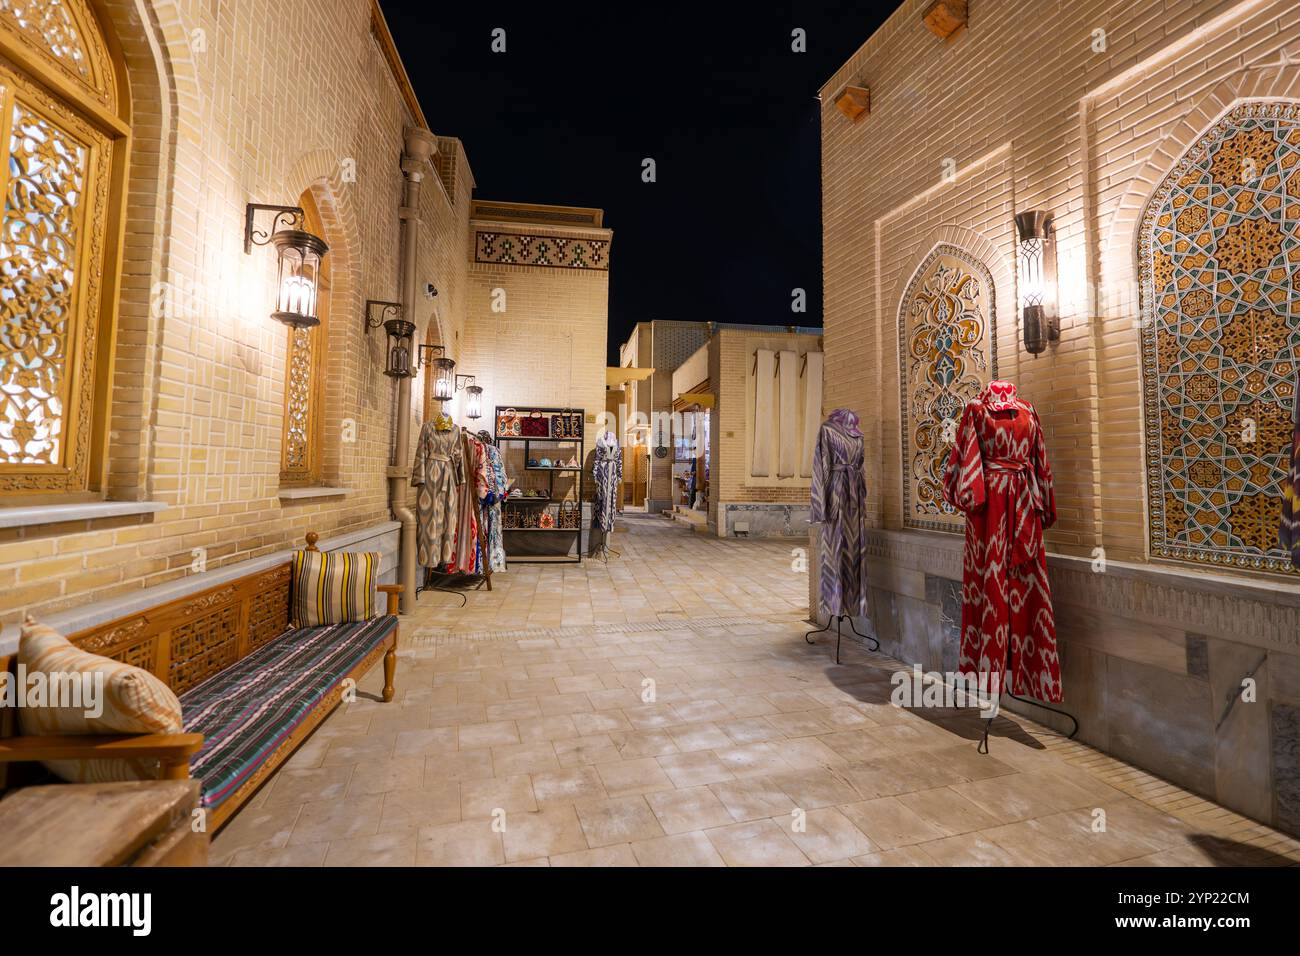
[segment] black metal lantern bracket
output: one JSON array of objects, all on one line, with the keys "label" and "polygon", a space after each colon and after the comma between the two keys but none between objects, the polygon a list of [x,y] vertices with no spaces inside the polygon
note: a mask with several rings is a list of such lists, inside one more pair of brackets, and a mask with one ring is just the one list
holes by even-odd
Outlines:
[{"label": "black metal lantern bracket", "polygon": [[466,386],[475,382],[475,376],[470,374],[456,374],[454,383],[455,391],[459,391]]},{"label": "black metal lantern bracket", "polygon": [[436,357],[441,357],[445,356],[445,347],[441,345],[425,344],[421,344],[418,348],[418,363],[419,367],[423,367],[434,361]]},{"label": "black metal lantern bracket", "polygon": [[[274,233],[283,229],[298,229],[304,221],[305,214],[302,207],[268,204],[248,203],[246,207],[246,219],[244,237],[244,254],[250,254],[254,245],[263,246],[269,243]],[[265,230],[256,228],[255,220],[258,213],[274,212],[269,228]]]},{"label": "black metal lantern bracket", "polygon": [[402,303],[379,300],[366,300],[364,318],[366,334],[368,334],[370,330],[385,325],[387,321],[402,320]]}]

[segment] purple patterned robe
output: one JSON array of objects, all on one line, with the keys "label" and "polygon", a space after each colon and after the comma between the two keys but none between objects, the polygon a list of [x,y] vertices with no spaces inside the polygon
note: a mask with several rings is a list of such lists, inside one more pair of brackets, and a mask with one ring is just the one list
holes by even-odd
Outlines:
[{"label": "purple patterned robe", "polygon": [[868,612],[868,582],[865,559],[864,511],[865,507],[864,445],[856,414],[846,409],[836,409],[819,428],[813,464],[810,522],[820,524],[820,561],[819,598],[822,607],[828,615],[866,616]]},{"label": "purple patterned robe", "polygon": [[1293,425],[1292,441],[1287,461],[1288,471],[1282,485],[1282,509],[1280,521],[1279,540],[1281,548],[1288,552],[1292,566],[1300,570],[1300,376],[1298,376],[1293,395],[1292,421]]}]

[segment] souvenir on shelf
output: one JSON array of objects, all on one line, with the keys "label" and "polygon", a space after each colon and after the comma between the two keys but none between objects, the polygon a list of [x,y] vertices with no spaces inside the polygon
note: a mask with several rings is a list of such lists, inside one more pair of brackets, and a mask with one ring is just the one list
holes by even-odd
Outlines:
[{"label": "souvenir on shelf", "polygon": [[529,438],[544,438],[549,437],[550,428],[548,419],[538,410],[534,410],[521,419],[521,436]]},{"label": "souvenir on shelf", "polygon": [[520,417],[514,408],[507,408],[497,413],[497,424],[496,429],[498,437],[521,437]]},{"label": "souvenir on shelf", "polygon": [[[582,503],[587,496],[582,450],[586,417],[583,409],[512,405],[495,408],[499,429],[498,441],[503,455],[524,472],[528,488],[508,490],[502,520],[503,539],[511,562],[550,561],[581,563],[586,555]],[[519,535],[519,531],[552,530],[555,535]]]},{"label": "souvenir on shelf", "polygon": [[581,437],[582,426],[581,414],[566,411],[551,416],[551,437],[559,439],[573,439]]}]

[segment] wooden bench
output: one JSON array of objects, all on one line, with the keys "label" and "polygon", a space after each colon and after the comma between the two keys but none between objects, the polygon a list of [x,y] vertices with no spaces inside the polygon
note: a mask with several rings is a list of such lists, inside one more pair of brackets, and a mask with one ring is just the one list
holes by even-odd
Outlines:
[{"label": "wooden bench", "polygon": [[[290,629],[291,562],[287,562],[137,613],[68,635],[69,640],[79,648],[142,668],[154,674],[180,696],[256,652],[270,650],[278,638],[309,633]],[[0,775],[7,765],[62,760],[133,758],[158,759],[162,779],[182,780],[189,777],[191,760],[200,752],[205,738],[197,733],[166,734],[19,737],[13,709],[0,709]],[[275,746],[273,751],[210,812],[209,832],[216,832],[335,708],[347,691],[382,658],[384,667],[383,701],[393,699],[398,630],[394,619],[393,628],[337,681]],[[396,618],[401,585],[380,585],[377,589],[387,595],[386,615]],[[0,658],[0,668],[16,676],[16,654]],[[307,533],[307,550],[316,550],[317,533]],[[22,785],[19,773],[10,773],[8,785]]]}]

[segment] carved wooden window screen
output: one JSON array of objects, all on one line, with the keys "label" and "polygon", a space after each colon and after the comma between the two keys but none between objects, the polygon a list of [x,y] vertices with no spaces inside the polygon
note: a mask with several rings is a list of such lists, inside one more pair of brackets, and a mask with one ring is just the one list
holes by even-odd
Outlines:
[{"label": "carved wooden window screen", "polygon": [[[295,485],[310,485],[320,481],[323,389],[322,369],[330,315],[330,260],[326,255],[319,268],[317,308],[320,325],[309,329],[288,329],[285,373],[284,420],[281,449],[281,483]],[[315,235],[325,237],[318,208],[309,189],[300,198],[299,203],[304,210],[304,228]]]},{"label": "carved wooden window screen", "polygon": [[0,0],[0,287],[0,496],[85,491],[92,483],[91,464],[95,427],[96,376],[107,376],[106,358],[110,353],[103,312],[112,312],[104,298],[113,156],[112,137],[85,120],[117,107],[112,68],[96,20],[80,0],[46,0],[43,4]]}]

